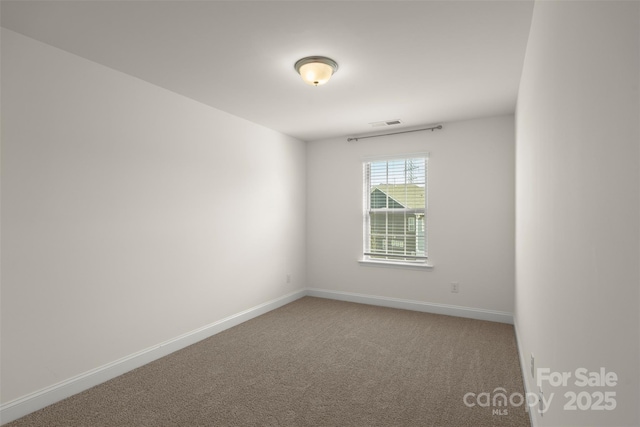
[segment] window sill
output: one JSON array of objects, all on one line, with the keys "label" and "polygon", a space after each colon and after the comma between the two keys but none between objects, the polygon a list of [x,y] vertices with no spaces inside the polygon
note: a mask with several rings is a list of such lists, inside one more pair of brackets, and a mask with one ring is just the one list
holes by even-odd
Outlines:
[{"label": "window sill", "polygon": [[361,265],[368,266],[383,267],[416,269],[419,270],[431,270],[435,267],[433,265],[425,263],[417,263],[397,261],[374,260],[366,259],[359,259],[358,261]]}]

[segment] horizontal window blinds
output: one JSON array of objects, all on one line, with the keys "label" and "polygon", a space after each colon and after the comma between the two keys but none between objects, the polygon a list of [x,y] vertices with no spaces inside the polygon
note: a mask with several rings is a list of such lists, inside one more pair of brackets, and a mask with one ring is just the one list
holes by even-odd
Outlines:
[{"label": "horizontal window blinds", "polygon": [[364,252],[365,258],[398,261],[424,262],[427,258],[426,219],[427,175],[427,156],[373,161],[364,163],[364,225],[365,231]]}]

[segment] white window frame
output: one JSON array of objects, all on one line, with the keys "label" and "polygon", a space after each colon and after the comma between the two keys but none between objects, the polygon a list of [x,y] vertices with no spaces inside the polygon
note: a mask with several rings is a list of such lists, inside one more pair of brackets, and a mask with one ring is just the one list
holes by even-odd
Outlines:
[{"label": "white window frame", "polygon": [[[393,156],[387,156],[363,159],[363,247],[362,258],[358,261],[363,264],[372,265],[392,266],[426,268],[433,268],[429,260],[427,243],[428,239],[427,221],[428,191],[428,167],[429,153],[422,152]],[[371,194],[373,190],[370,180],[370,168],[372,163],[389,162],[401,160],[417,159],[424,160],[424,184],[425,192],[424,196],[425,202],[424,207],[395,209],[371,209]],[[405,242],[409,223],[407,214],[422,214],[422,220],[414,219],[412,232],[419,232],[420,227],[424,229],[424,253],[420,253],[416,250],[416,255],[400,255],[390,254],[387,250],[384,254],[371,250],[371,213],[391,212],[396,213],[405,212]],[[388,229],[384,234],[388,235]]]}]

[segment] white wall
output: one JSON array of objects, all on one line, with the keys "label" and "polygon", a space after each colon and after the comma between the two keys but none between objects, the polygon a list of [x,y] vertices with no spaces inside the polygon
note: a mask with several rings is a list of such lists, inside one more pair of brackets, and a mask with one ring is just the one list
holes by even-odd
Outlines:
[{"label": "white wall", "polygon": [[[308,287],[371,295],[508,312],[513,310],[514,247],[514,116],[504,116],[444,124],[444,130],[419,132],[347,142],[345,137],[309,143],[307,149],[307,240],[307,281]],[[428,233],[430,262],[434,264],[433,271],[365,266],[357,262],[362,256],[363,229],[362,224],[362,162],[368,156],[404,154],[424,151],[430,152],[428,176]],[[449,282],[460,282],[460,294],[451,294]]]},{"label": "white wall", "polygon": [[[541,2],[536,2],[517,106],[517,154],[516,265],[517,274],[515,315],[521,353],[526,361],[526,378],[530,392],[536,383],[528,372],[529,353],[535,353],[537,367],[559,372],[572,372],[567,388],[542,385],[545,395],[556,394],[547,414],[541,418],[535,414],[536,424],[542,426],[640,426],[639,408],[639,270],[639,126],[639,4],[635,2]],[[565,411],[566,391],[614,391],[617,395],[617,408],[612,411]],[[580,388],[575,386],[575,370],[582,367],[594,372],[603,367],[618,374],[619,383],[616,387]]]},{"label": "white wall", "polygon": [[[305,143],[214,109],[142,81],[3,29],[2,34],[2,249],[1,352],[2,402],[7,402],[304,287],[305,269]],[[292,283],[286,284],[286,273],[292,274]]]}]

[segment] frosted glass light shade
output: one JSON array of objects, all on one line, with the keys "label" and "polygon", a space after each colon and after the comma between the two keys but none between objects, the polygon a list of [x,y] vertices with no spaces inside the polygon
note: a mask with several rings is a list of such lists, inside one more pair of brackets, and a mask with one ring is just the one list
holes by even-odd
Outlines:
[{"label": "frosted glass light shade", "polygon": [[308,57],[297,61],[294,67],[301,76],[304,82],[310,85],[316,86],[325,84],[337,70],[338,67],[336,62],[326,57]]},{"label": "frosted glass light shade", "polygon": [[333,68],[326,64],[315,62],[317,63],[309,63],[304,65],[300,67],[299,72],[303,80],[308,84],[316,86],[321,85],[325,83],[329,80],[333,73]]}]

